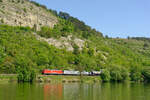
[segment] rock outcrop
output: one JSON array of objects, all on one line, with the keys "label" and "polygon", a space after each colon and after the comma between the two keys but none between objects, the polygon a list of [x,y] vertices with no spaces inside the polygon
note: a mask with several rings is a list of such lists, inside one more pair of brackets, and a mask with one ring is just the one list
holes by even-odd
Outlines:
[{"label": "rock outcrop", "polygon": [[44,38],[40,36],[35,33],[34,34],[38,40],[45,41],[49,44],[52,45],[53,45],[58,48],[63,49],[65,48],[67,51],[73,51],[74,49],[73,45],[75,44],[76,45],[79,47],[79,50],[82,50],[85,45],[85,40],[83,40],[78,38],[74,38],[72,37],[74,36],[70,35],[67,37],[62,37],[58,39],[52,38]]},{"label": "rock outcrop", "polygon": [[56,17],[49,11],[48,10],[34,4],[27,0],[1,0],[0,5],[0,24],[5,24],[13,26],[28,26],[32,28],[33,27],[34,27],[38,30],[39,30],[41,26],[48,26],[53,27],[58,21]]}]

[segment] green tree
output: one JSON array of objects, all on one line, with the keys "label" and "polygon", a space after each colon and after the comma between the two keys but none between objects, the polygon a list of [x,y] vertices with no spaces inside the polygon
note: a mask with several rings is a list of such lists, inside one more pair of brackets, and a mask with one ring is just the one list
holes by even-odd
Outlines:
[{"label": "green tree", "polygon": [[79,48],[75,43],[73,46],[74,50],[73,53],[77,55],[80,54]]},{"label": "green tree", "polygon": [[143,69],[142,74],[144,76],[144,80],[148,82],[150,82],[150,68],[148,67],[147,67]]},{"label": "green tree", "polygon": [[103,69],[101,75],[102,80],[105,82],[111,81],[110,80],[111,78],[110,73],[108,69]]},{"label": "green tree", "polygon": [[142,73],[140,68],[136,67],[132,67],[131,69],[130,76],[132,81],[139,81],[137,82],[142,81],[143,81]]}]

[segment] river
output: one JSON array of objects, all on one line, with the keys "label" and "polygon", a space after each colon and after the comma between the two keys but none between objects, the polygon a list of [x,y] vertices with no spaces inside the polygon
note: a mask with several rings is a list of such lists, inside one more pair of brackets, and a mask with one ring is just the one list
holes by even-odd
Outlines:
[{"label": "river", "polygon": [[52,84],[48,83],[49,84],[44,83],[40,84],[40,83],[31,84],[23,83],[25,84],[9,83],[4,83],[6,84],[0,83],[0,100],[150,100],[150,84],[138,83],[97,83],[93,84],[87,83],[79,84],[81,83],[50,83]]}]

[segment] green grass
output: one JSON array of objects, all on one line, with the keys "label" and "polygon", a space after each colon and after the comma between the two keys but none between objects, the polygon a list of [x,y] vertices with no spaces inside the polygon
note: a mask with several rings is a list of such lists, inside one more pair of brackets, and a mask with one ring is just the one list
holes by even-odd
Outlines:
[{"label": "green grass", "polygon": [[60,83],[65,82],[63,83],[77,82],[86,82],[90,83],[95,82],[100,82],[101,80],[100,76],[71,76],[57,75],[38,75],[37,79],[41,78],[43,81],[44,82],[49,82],[47,81],[54,83]]},{"label": "green grass", "polygon": [[0,83],[4,83],[13,82],[17,82],[17,75],[13,74],[0,74]]},{"label": "green grass", "polygon": [[[79,76],[71,76],[57,75],[37,75],[36,81],[38,81],[40,77],[43,81],[42,82],[42,83],[46,82],[57,83],[64,83],[62,82],[66,83],[81,82],[85,83],[85,82],[87,83],[100,82],[101,80],[100,76],[81,76],[83,77]],[[0,80],[1,84],[2,82],[4,83],[13,82],[17,82],[17,75],[15,74],[0,74]]]}]

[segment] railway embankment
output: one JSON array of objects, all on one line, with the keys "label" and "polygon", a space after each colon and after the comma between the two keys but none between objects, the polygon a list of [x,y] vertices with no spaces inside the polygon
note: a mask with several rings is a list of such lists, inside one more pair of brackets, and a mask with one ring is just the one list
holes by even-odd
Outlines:
[{"label": "railway embankment", "polygon": [[89,83],[96,82],[101,82],[101,80],[100,76],[73,76],[59,75],[38,75],[36,79],[37,82],[44,82],[48,83],[46,82],[51,83],[68,83],[83,82]]},{"label": "railway embankment", "polygon": [[[35,78],[35,82],[42,83],[76,83],[74,82],[83,83],[90,83],[101,82],[101,80],[100,76],[73,76],[57,75],[37,75],[36,80]],[[17,78],[17,74],[0,74],[0,83],[16,82],[18,81]]]}]

